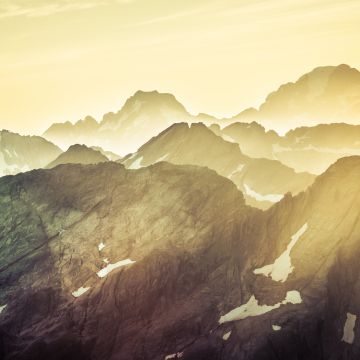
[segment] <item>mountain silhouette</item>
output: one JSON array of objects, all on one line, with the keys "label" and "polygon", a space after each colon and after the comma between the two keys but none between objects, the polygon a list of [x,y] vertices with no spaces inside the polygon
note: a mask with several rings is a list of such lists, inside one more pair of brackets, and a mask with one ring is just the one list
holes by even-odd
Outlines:
[{"label": "mountain silhouette", "polygon": [[265,127],[282,133],[300,126],[312,126],[322,123],[326,124],[344,122],[357,124],[360,117],[360,72],[356,69],[344,65],[319,67],[304,75],[294,82],[281,85],[279,89],[268,95],[264,103],[257,109],[253,108],[245,110],[233,117],[220,119],[207,114],[191,115],[181,103],[171,94],[166,93],[138,91],[128,99],[119,111],[105,114],[100,122],[89,116],[73,124],[69,122],[52,124],[42,136],[65,149],[74,144],[81,143],[90,146],[98,146],[122,155],[133,152],[152,137],[169,127],[172,123],[183,122],[191,123],[202,122],[208,125],[217,124],[224,127],[236,122],[256,122]]},{"label": "mountain silhouette", "polygon": [[62,152],[60,148],[45,139],[38,136],[24,136],[5,130],[0,130],[0,176],[17,174],[17,173],[43,167],[53,160]]},{"label": "mountain silhouette", "polygon": [[265,126],[277,130],[287,130],[301,126],[310,126],[323,123],[345,122],[358,124],[360,116],[360,72],[356,69],[344,64],[337,66],[331,66],[319,67],[302,76],[297,81],[281,85],[279,89],[269,94],[266,99],[260,106],[258,110],[254,109],[249,109],[234,117],[231,121],[256,121]]},{"label": "mountain silhouette", "polygon": [[327,124],[321,124],[311,127],[300,127],[290,131],[282,137],[272,130],[266,131],[264,127],[255,122],[249,123],[242,123],[236,122],[222,129],[218,125],[214,124],[209,127],[212,131],[227,140],[239,144],[243,153],[255,158],[263,158],[278,160],[284,164],[295,169],[298,172],[309,172],[315,174],[320,174],[338,159],[352,155],[360,155],[360,125],[353,125],[341,123]]},{"label": "mountain silhouette", "polygon": [[125,155],[127,153],[135,150],[153,136],[164,130],[173,123],[181,121],[191,122],[200,119],[206,120],[206,115],[199,115],[199,117],[194,117],[189,114],[185,108],[172,94],[162,93],[155,91],[148,92],[138,91],[129,98],[118,112],[105,114],[99,124],[93,118],[89,117],[82,121],[79,121],[73,125],[68,122],[63,124],[59,123],[53,125],[44,133],[44,137],[60,145],[67,147],[75,143],[83,143],[89,146],[100,146],[104,149],[113,151],[117,153]]},{"label": "mountain silhouette", "polygon": [[211,130],[201,123],[190,124],[180,123],[173,125],[145,144],[135,153],[124,157],[121,161],[127,168],[134,169],[153,164],[161,161],[165,161],[177,164],[189,164],[208,167],[215,170],[219,174],[230,179],[244,192],[247,203],[260,208],[268,208],[283,197],[285,193],[290,192],[297,194],[313,182],[314,176],[307,173],[298,173],[276,160],[262,159],[252,159],[242,153],[238,144],[226,141],[221,137],[214,134]]},{"label": "mountain silhouette", "polygon": [[108,158],[99,151],[93,149],[83,145],[76,144],[69,147],[67,151],[61,154],[54,160],[45,167],[48,168],[52,168],[58,165],[63,164],[96,164],[102,162],[109,161]]}]

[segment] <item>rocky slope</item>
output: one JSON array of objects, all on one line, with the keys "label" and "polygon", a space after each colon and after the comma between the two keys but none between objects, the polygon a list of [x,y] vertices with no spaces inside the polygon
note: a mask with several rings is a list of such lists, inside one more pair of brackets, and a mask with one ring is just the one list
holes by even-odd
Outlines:
[{"label": "rocky slope", "polygon": [[356,359],[360,356],[359,313],[360,245],[360,157],[351,157],[340,160],[314,182],[307,191],[295,197],[289,195],[266,212],[247,207],[241,194],[230,181],[207,169],[161,163],[138,170],[127,170],[119,164],[105,163],[94,165],[63,165],[51,170],[39,170],[0,180],[1,237],[0,308],[0,353],[4,359],[177,359],[236,359],[241,360]]},{"label": "rocky slope", "polygon": [[76,144],[69,147],[67,151],[61,154],[54,160],[45,167],[48,168],[52,168],[61,164],[96,164],[101,162],[105,162],[109,161],[107,157],[101,153],[101,152],[83,145]]},{"label": "rocky slope", "polygon": [[[296,290],[301,301],[289,310],[283,305],[256,319],[252,318],[237,322],[233,345],[236,349],[236,342],[244,340],[243,334],[250,322],[254,330],[252,333],[254,337],[261,325],[268,324],[268,334],[263,338],[261,346],[252,349],[255,359],[277,358],[282,359],[356,359],[359,355],[359,328],[356,319],[359,314],[358,291],[357,286],[360,268],[355,260],[359,254],[360,222],[360,189],[357,179],[360,174],[360,157],[348,157],[340,160],[319,177],[308,191],[294,198],[288,197],[266,213],[266,229],[254,253],[263,254],[250,261],[248,276],[249,292],[242,302],[246,304],[251,294],[262,304],[272,305],[285,298],[285,293]],[[242,348],[243,355],[238,358],[250,358]],[[253,345],[248,332],[249,346]],[[279,293],[283,294],[279,299]]]},{"label": "rocky slope", "polygon": [[[180,167],[164,163],[136,171],[126,170],[121,164],[103,163],[95,166],[63,165],[51,170],[32,171],[21,176],[4,178],[0,184],[1,231],[0,272],[1,337],[0,354],[7,358],[49,359],[102,358],[135,358],[147,351],[140,343],[146,337],[154,339],[152,353],[172,350],[175,333],[170,324],[179,316],[174,306],[190,296],[196,300],[207,287],[208,276],[220,266],[227,252],[226,245],[232,238],[237,227],[252,210],[245,207],[242,195],[230,181],[218,176],[214,171],[192,167]],[[194,323],[189,322],[182,331],[189,340],[198,332],[201,323],[200,318]],[[119,262],[127,259],[127,265],[119,266]],[[166,279],[161,280],[163,271],[167,272]],[[159,330],[166,322],[168,330]],[[155,328],[149,326],[153,320]],[[100,336],[96,342],[94,336]]]},{"label": "rocky slope", "polygon": [[11,175],[37,168],[42,168],[57,157],[62,152],[60,148],[41,137],[37,136],[24,136],[5,130],[0,130],[0,176]]},{"label": "rocky slope", "polygon": [[129,168],[137,168],[158,162],[165,161],[177,164],[189,164],[203,166],[216,170],[218,174],[229,178],[244,192],[247,203],[254,206],[264,209],[269,207],[282,198],[285,193],[290,192],[296,194],[305,189],[314,180],[314,176],[306,173],[299,173],[275,160],[263,159],[253,159],[243,154],[239,148],[238,144],[226,141],[221,137],[216,135],[203,124],[190,124],[181,123],[173,125],[141,147],[137,152],[122,159],[122,163]]}]

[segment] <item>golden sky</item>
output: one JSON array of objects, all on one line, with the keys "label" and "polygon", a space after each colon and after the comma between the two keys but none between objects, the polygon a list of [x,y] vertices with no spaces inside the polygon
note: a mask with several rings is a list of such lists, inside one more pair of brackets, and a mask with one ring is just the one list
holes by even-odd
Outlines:
[{"label": "golden sky", "polygon": [[219,116],[234,115],[247,107],[259,105],[268,93],[284,82],[292,81],[317,66],[346,63],[360,69],[360,0],[56,0],[0,0],[0,127],[23,133],[42,133],[51,123],[68,120],[74,121],[91,114],[100,120],[102,113],[118,110],[126,99],[138,89],[171,92],[193,113],[205,112]]}]

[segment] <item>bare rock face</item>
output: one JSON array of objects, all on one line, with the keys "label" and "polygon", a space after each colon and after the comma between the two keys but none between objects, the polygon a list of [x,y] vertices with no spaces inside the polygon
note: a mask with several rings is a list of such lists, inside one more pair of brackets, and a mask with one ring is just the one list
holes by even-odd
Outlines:
[{"label": "bare rock face", "polygon": [[[360,228],[359,218],[360,200],[359,184],[357,180],[360,174],[360,157],[342,158],[324,174],[318,178],[310,189],[294,198],[287,196],[265,214],[266,224],[257,241],[257,248],[252,249],[254,254],[245,273],[246,293],[240,304],[247,304],[253,295],[260,305],[279,306],[265,314],[228,322],[234,326],[226,348],[227,353],[223,358],[258,359],[356,359],[359,355],[359,331],[356,321],[347,325],[347,318],[354,319],[359,315],[359,303],[356,299],[359,267],[355,260],[360,250],[359,244]],[[258,313],[265,309],[248,306],[247,311],[251,313],[255,309]],[[226,315],[229,311],[237,307],[234,305],[223,310]]]},{"label": "bare rock face", "polygon": [[62,165],[50,170],[39,170],[0,180],[0,287],[0,335],[0,353],[4,359],[236,359],[244,360],[273,359],[357,359],[360,355],[360,336],[357,318],[360,314],[359,290],[360,188],[360,157],[350,157],[338,161],[306,191],[294,197],[288,194],[278,203],[265,212],[246,206],[241,193],[232,182],[209,169],[160,163],[139,170],[127,170],[122,165],[109,162],[96,165]]},{"label": "bare rock face", "polygon": [[[171,303],[179,301],[193,291],[196,298],[200,283],[206,288],[206,279],[213,268],[221,265],[226,239],[220,239],[218,234],[227,233],[227,241],[231,241],[233,232],[240,218],[248,212],[241,194],[231,182],[218,176],[214,171],[191,167],[178,167],[165,163],[137,171],[128,171],[120,164],[104,163],[96,166],[63,165],[51,170],[41,170],[2,179],[1,186],[1,305],[7,305],[1,314],[1,330],[5,340],[1,351],[11,358],[65,358],[69,356],[92,356],[104,358],[103,352],[114,356],[123,350],[118,347],[131,345],[125,338],[138,342],[132,335],[147,331],[138,327],[138,321],[144,325],[158,318],[160,328],[168,311],[170,318],[178,315]],[[110,268],[127,259],[136,263]],[[140,349],[135,344],[129,355],[130,359]],[[167,269],[165,277],[162,281],[158,275]],[[221,211],[227,207],[231,208],[230,215]],[[95,348],[94,337],[101,336]],[[114,313],[114,305],[119,310],[118,317]],[[104,277],[100,272],[105,269],[109,271]],[[82,294],[80,288],[88,290]],[[110,349],[116,343],[116,350]]]}]

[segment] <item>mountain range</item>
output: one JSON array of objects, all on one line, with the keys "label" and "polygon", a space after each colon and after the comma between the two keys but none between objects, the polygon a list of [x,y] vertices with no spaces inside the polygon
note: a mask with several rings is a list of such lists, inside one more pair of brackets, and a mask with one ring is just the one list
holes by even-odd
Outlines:
[{"label": "mountain range", "polygon": [[320,67],[304,75],[294,83],[285,84],[269,95],[259,109],[248,109],[233,117],[221,119],[202,113],[195,116],[190,114],[182,104],[172,95],[155,91],[149,92],[139,91],[129,98],[118,112],[105,114],[99,123],[90,116],[73,124],[69,122],[54,124],[42,135],[47,139],[64,148],[76,143],[81,143],[91,146],[98,146],[122,155],[135,151],[143,144],[172,124],[178,122],[202,122],[208,125],[216,123],[223,127],[235,122],[250,122],[255,121],[268,128],[283,132],[290,129],[301,126],[311,126],[321,123],[334,123],[339,122],[358,123],[360,115],[360,71],[345,65]]},{"label": "mountain range", "polygon": [[77,122],[74,125],[69,122],[53,124],[43,135],[47,139],[66,148],[71,145],[77,143],[81,143],[91,146],[100,146],[106,150],[110,150],[123,155],[135,150],[149,139],[165,129],[173,123],[181,121],[190,121],[194,118],[187,111],[183,105],[179,103],[173,95],[154,91],[150,92],[138,91],[126,101],[122,109],[115,113],[111,112],[104,115],[102,121],[99,123],[93,118],[89,116],[84,119]]},{"label": "mountain range", "polygon": [[352,155],[360,155],[360,126],[341,123],[327,124],[321,124],[311,127],[300,127],[290,131],[283,136],[278,135],[274,130],[266,131],[264,127],[255,122],[249,124],[237,122],[221,129],[217,124],[210,125],[210,129],[216,134],[221,136],[228,141],[238,143],[242,151],[249,156],[256,158],[264,158],[278,160],[299,172],[309,172],[318,175],[322,173],[333,163],[340,158]]},{"label": "mountain range", "polygon": [[317,179],[309,189],[294,197],[288,194],[278,203],[265,212],[246,206],[242,194],[232,182],[203,167],[161,163],[135,170],[127,170],[120,164],[110,162],[93,165],[62,165],[50,170],[39,170],[0,179],[1,238],[7,240],[1,242],[0,295],[1,312],[0,317],[0,354],[6,359],[187,359],[356,359],[360,356],[357,317],[360,304],[358,300],[360,215],[360,156],[340,159]]},{"label": "mountain range", "polygon": [[301,126],[312,126],[321,123],[331,123],[344,122],[358,124],[360,111],[360,72],[356,69],[344,64],[337,66],[331,66],[319,67],[302,76],[297,81],[281,85],[279,89],[269,94],[264,102],[260,105],[259,109],[248,109],[231,119],[231,122],[238,121],[256,121],[267,127],[282,131]]},{"label": "mountain range", "polygon": [[51,161],[55,159],[62,151],[59,147],[39,136],[24,136],[5,130],[0,130],[0,176],[17,174],[17,173],[31,170],[37,168],[41,168],[47,165]]},{"label": "mountain range", "polygon": [[176,164],[189,164],[207,167],[214,170],[219,174],[232,180],[243,193],[248,204],[265,209],[277,202],[288,192],[296,194],[303,190],[312,183],[315,177],[307,173],[298,173],[276,160],[250,158],[242,153],[238,144],[224,140],[221,136],[215,135],[211,130],[201,123],[190,124],[180,123],[173,125],[145,144],[135,153],[124,157],[121,161],[127,168],[134,169],[164,161]]},{"label": "mountain range", "polygon": [[137,91],[118,112],[106,114],[100,122],[89,116],[80,121],[54,124],[41,137],[19,135],[3,129],[0,133],[0,359],[11,360],[355,360],[360,358],[360,125],[351,124],[358,122],[360,91],[359,72],[345,65],[318,68],[272,93],[258,109],[249,109],[232,118],[218,119],[204,113],[192,115],[172,94]]}]

